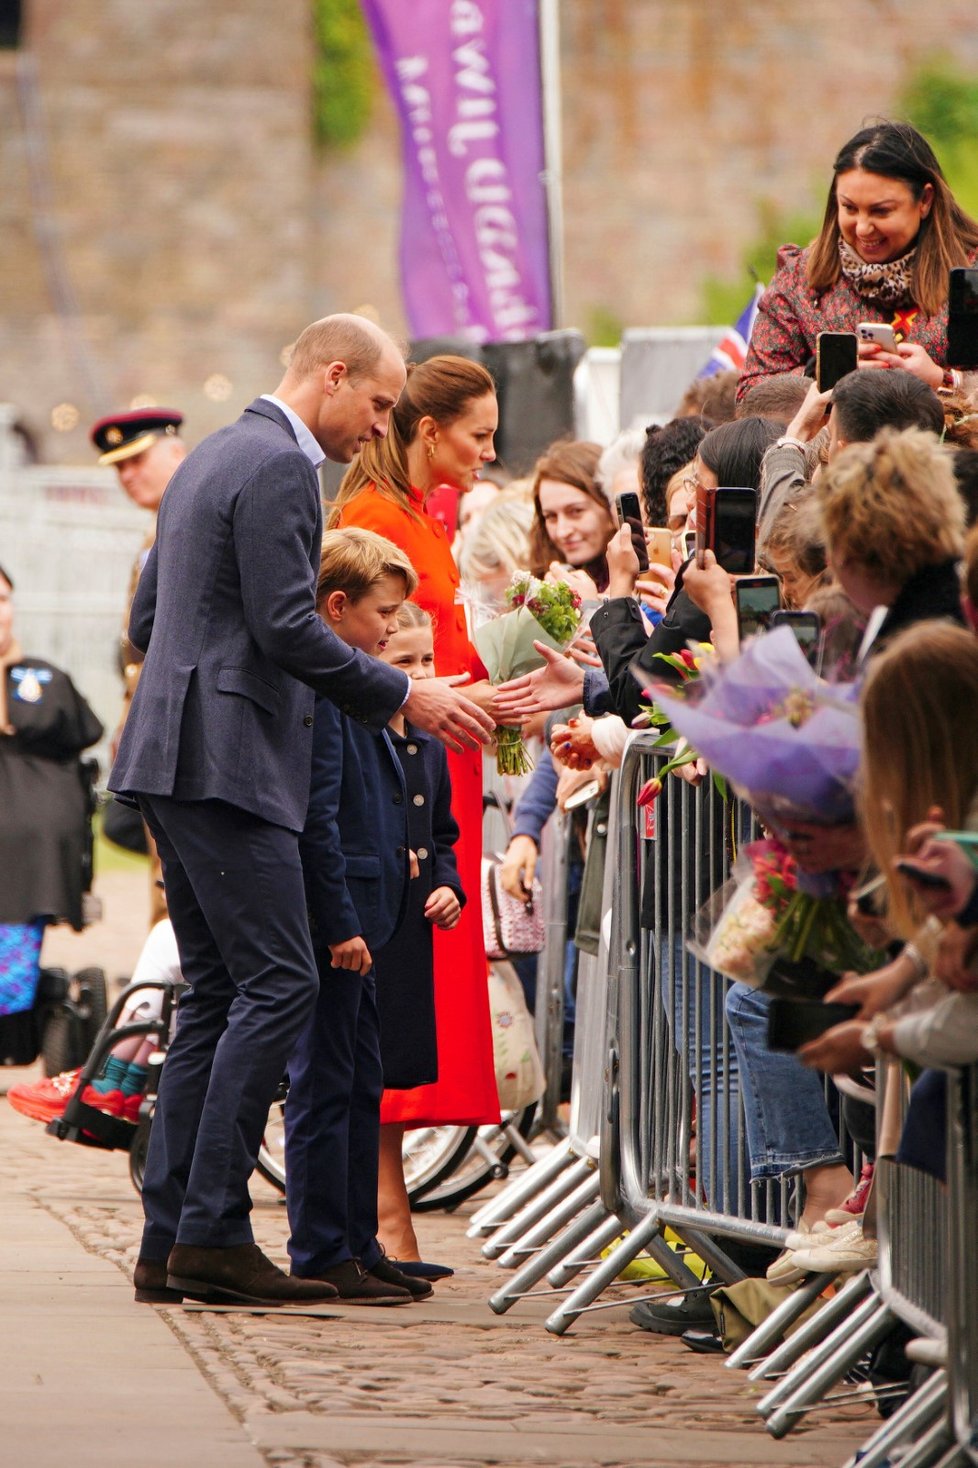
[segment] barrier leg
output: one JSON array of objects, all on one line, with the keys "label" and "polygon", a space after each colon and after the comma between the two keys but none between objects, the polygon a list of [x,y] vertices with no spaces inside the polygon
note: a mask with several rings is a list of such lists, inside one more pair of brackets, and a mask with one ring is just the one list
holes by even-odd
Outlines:
[{"label": "barrier leg", "polygon": [[667,1245],[661,1236],[662,1225],[656,1213],[652,1213],[639,1223],[617,1249],[594,1270],[546,1321],[546,1328],[551,1334],[562,1335],[569,1327],[618,1276],[627,1263],[633,1259],[645,1248],[667,1272],[679,1288],[695,1287],[699,1282]]},{"label": "barrier leg", "polygon": [[[830,1274],[815,1275],[807,1280],[775,1309],[729,1356],[723,1364],[729,1369],[741,1369],[753,1365],[766,1356],[772,1347],[784,1338],[786,1331],[820,1295],[835,1276]],[[823,1306],[817,1315],[822,1316],[827,1306]],[[766,1370],[758,1375],[769,1374]]]},{"label": "barrier leg", "polygon": [[[900,1459],[900,1468],[933,1468],[945,1454],[951,1440],[949,1424],[942,1413],[939,1420],[935,1422],[920,1440],[914,1443],[907,1454]],[[955,1449],[957,1445],[951,1444]]]},{"label": "barrier leg", "polygon": [[[847,1283],[812,1319],[801,1326],[772,1354],[755,1365],[749,1374],[752,1381],[781,1375],[792,1367],[804,1352],[826,1338],[873,1289],[868,1272],[864,1272]],[[815,1276],[824,1281],[827,1276]],[[809,1286],[815,1281],[808,1281]]]},{"label": "barrier leg", "polygon": [[607,1214],[602,1203],[598,1200],[546,1247],[540,1250],[518,1270],[509,1283],[491,1295],[488,1303],[495,1314],[503,1314],[530,1290],[547,1272],[577,1248]]},{"label": "barrier leg", "polygon": [[889,1462],[891,1449],[909,1437],[911,1441],[919,1437],[921,1428],[933,1420],[934,1416],[944,1410],[947,1394],[947,1372],[937,1371],[877,1430],[846,1464],[846,1468],[882,1468]]},{"label": "barrier leg", "polygon": [[513,1269],[518,1267],[528,1255],[547,1243],[554,1235],[566,1226],[597,1198],[600,1186],[599,1177],[590,1168],[584,1181],[536,1224],[518,1239],[499,1257],[498,1262],[502,1268]]},{"label": "barrier leg", "polygon": [[489,1234],[512,1218],[536,1193],[540,1191],[575,1160],[568,1142],[564,1142],[538,1161],[527,1173],[522,1174],[474,1214],[467,1230],[467,1237],[475,1238]]},{"label": "barrier leg", "polygon": [[803,1379],[800,1385],[792,1381],[793,1390],[786,1392],[777,1407],[768,1415],[767,1430],[776,1438],[783,1437],[793,1427],[805,1408],[817,1401],[869,1350],[885,1338],[893,1329],[898,1319],[887,1306],[872,1298],[862,1304],[851,1319],[844,1322],[791,1376],[801,1375]]},{"label": "barrier leg", "polygon": [[584,1267],[591,1263],[597,1263],[602,1250],[614,1242],[622,1232],[621,1221],[614,1215],[604,1220],[600,1226],[583,1243],[580,1250],[572,1257],[565,1260],[548,1274],[548,1283],[555,1288],[561,1288]]},{"label": "barrier leg", "polygon": [[498,1259],[529,1229],[535,1225],[544,1217],[585,1179],[593,1176],[593,1166],[588,1159],[580,1158],[564,1170],[540,1193],[506,1224],[497,1230],[482,1247],[482,1255],[488,1259]]}]

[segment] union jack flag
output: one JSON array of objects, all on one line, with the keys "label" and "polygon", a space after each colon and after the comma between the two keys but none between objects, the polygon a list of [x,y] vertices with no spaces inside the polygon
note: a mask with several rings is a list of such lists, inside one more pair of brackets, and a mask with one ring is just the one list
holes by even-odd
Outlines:
[{"label": "union jack flag", "polygon": [[765,287],[758,282],[750,300],[735,324],[724,335],[714,348],[709,359],[697,375],[701,378],[711,376],[723,371],[733,370],[742,371],[745,365],[747,348],[757,311],[759,299]]}]

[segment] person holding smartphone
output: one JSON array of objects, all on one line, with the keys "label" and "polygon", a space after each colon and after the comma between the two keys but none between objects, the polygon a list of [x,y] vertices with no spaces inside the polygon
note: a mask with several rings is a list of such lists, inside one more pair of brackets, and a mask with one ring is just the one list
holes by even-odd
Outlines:
[{"label": "person holding smartphone", "polygon": [[[948,360],[947,326],[949,270],[974,264],[978,254],[978,224],[956,203],[933,151],[922,135],[909,124],[881,121],[861,130],[844,145],[835,160],[822,228],[807,249],[785,244],[779,252],[777,273],[761,299],[737,396],[741,398],[764,377],[791,372],[806,372],[815,355],[820,332],[857,332],[859,367],[880,370],[902,367],[935,389],[954,389],[957,377]],[[858,332],[858,327],[875,323],[892,328],[893,338]]]}]

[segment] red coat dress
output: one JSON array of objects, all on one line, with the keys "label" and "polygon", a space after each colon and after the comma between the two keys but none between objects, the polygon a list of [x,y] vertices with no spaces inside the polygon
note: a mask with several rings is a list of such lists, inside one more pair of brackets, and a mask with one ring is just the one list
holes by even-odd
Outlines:
[{"label": "red coat dress", "polygon": [[[435,1083],[401,1091],[385,1091],[380,1119],[385,1123],[399,1122],[411,1127],[448,1124],[479,1125],[499,1121],[480,896],[483,774],[481,752],[468,750],[461,754],[447,753],[452,789],[452,811],[461,832],[456,851],[460,880],[468,898],[457,927],[448,932],[434,931],[435,1002],[439,1077]],[[458,596],[459,576],[444,527],[424,510],[421,494],[412,490],[414,514],[370,487],[342,505],[339,525],[365,528],[387,537],[406,553],[420,578],[412,599],[432,616],[436,672],[441,676],[467,672],[474,681],[486,678],[486,671],[468,637],[464,608]]]}]

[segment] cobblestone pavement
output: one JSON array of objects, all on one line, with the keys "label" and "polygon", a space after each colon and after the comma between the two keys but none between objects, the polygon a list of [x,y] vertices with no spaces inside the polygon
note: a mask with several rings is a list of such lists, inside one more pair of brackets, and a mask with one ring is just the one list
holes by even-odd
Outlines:
[{"label": "cobblestone pavement", "polygon": [[[485,1301],[506,1277],[464,1233],[469,1216],[486,1200],[483,1193],[453,1215],[424,1213],[417,1222],[425,1256],[454,1264],[456,1276],[437,1285],[434,1300],[398,1308],[328,1307],[319,1316],[171,1308],[159,1312],[186,1353],[187,1369],[201,1373],[236,1420],[245,1443],[273,1468],[333,1468],[339,1464],[378,1468],[407,1464],[430,1468],[602,1465],[723,1465],[727,1468],[795,1465],[799,1468],[838,1468],[872,1429],[877,1417],[865,1406],[821,1411],[779,1444],[766,1435],[752,1408],[752,1388],[743,1375],[726,1371],[720,1358],[694,1356],[678,1341],[641,1333],[626,1320],[633,1287],[617,1287],[626,1304],[591,1315],[560,1340],[543,1330],[554,1299],[530,1298],[498,1318]],[[131,1274],[142,1217],[138,1199],[129,1181],[126,1156],[58,1142],[0,1100],[0,1202],[16,1196],[67,1227],[81,1249]],[[100,879],[106,919],[79,936],[55,930],[45,961],[74,969],[98,961],[112,978],[131,972],[145,926],[146,892],[143,868],[138,864]],[[253,1182],[255,1237],[275,1259],[286,1262],[287,1220],[278,1195],[258,1177]],[[132,1361],[124,1383],[127,1392],[152,1391],[152,1363]],[[202,1443],[197,1468],[223,1460],[220,1448]],[[0,1072],[0,1093],[24,1072]],[[132,1459],[157,1468],[156,1462],[133,1445]],[[30,1468],[49,1468],[32,1456]]]},{"label": "cobblestone pavement", "polygon": [[[874,1418],[865,1406],[821,1414],[782,1443],[773,1442],[758,1423],[745,1377],[725,1371],[717,1358],[692,1356],[678,1341],[650,1336],[629,1326],[626,1307],[600,1312],[558,1340],[542,1328],[553,1301],[529,1300],[499,1318],[484,1303],[503,1275],[464,1234],[475,1201],[454,1215],[426,1214],[419,1221],[426,1255],[455,1264],[456,1277],[439,1284],[432,1302],[389,1309],[327,1307],[322,1317],[171,1308],[160,1313],[268,1463],[279,1468],[332,1468],[336,1464],[415,1464],[433,1468],[489,1463],[501,1465],[665,1464],[680,1458],[697,1465],[840,1465],[871,1428]],[[0,1180],[64,1223],[83,1247],[131,1273],[140,1221],[139,1201],[129,1182],[125,1155],[59,1143],[5,1104],[0,1106]],[[270,1187],[256,1178],[254,1219],[258,1241],[278,1260],[285,1260],[285,1210]]]}]

